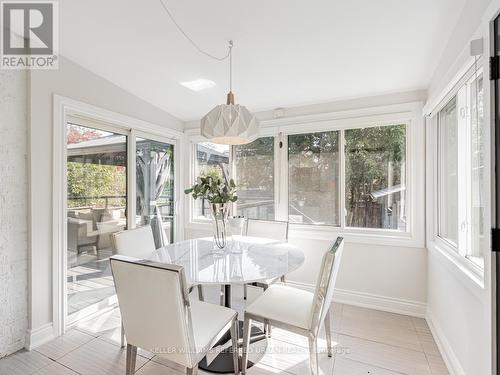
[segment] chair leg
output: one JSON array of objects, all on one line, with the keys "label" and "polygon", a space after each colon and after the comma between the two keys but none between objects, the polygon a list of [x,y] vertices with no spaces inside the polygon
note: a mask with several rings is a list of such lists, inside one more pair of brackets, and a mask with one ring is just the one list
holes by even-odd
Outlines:
[{"label": "chair leg", "polygon": [[317,338],[315,337],[309,337],[309,342],[310,362],[310,375],[319,375],[318,360],[317,342]]},{"label": "chair leg", "polygon": [[137,351],[137,347],[129,344],[127,344],[126,365],[126,375],[132,375],[135,373],[136,361]]},{"label": "chair leg", "polygon": [[220,305],[223,306],[225,305],[225,291],[224,286],[221,286],[220,293]]},{"label": "chair leg", "polygon": [[325,316],[324,324],[325,328],[327,345],[328,357],[332,357],[333,353],[332,348],[331,325],[331,307],[327,312]]},{"label": "chair leg", "polygon": [[243,287],[244,296],[244,300],[247,300],[247,296],[248,288],[246,284],[244,284]]},{"label": "chair leg", "polygon": [[232,341],[233,363],[234,369],[234,373],[235,375],[239,374],[239,351],[238,342],[239,338],[238,337],[239,325],[238,321],[237,316],[236,316],[231,327],[230,332]]},{"label": "chair leg", "polygon": [[204,301],[204,296],[203,289],[202,285],[197,285],[198,296],[200,301]]},{"label": "chair leg", "polygon": [[186,368],[186,375],[194,375],[198,374],[198,365],[194,366],[196,367],[190,368]]},{"label": "chair leg", "polygon": [[242,355],[241,370],[241,374],[245,374],[246,373],[248,358],[248,353],[250,341],[251,321],[249,318],[245,318],[244,322],[243,331]]},{"label": "chair leg", "polygon": [[121,348],[124,348],[126,346],[125,333],[123,324],[123,320],[121,323]]},{"label": "chair leg", "polygon": [[[271,326],[269,322],[265,322],[264,325],[264,333],[270,338],[272,333],[271,330],[272,330]],[[268,285],[264,285],[263,288],[264,293],[269,287]]]},{"label": "chair leg", "polygon": [[270,338],[272,333],[271,330],[271,326],[269,322],[268,321],[264,321],[264,334],[268,337]]}]

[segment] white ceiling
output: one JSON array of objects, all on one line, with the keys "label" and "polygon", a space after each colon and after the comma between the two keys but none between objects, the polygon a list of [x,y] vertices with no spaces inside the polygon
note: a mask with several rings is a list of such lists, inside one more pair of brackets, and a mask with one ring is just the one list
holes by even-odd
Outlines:
[{"label": "white ceiling", "polygon": [[[218,55],[225,55],[228,40],[234,40],[233,90],[237,101],[253,111],[278,107],[285,107],[401,91],[426,88],[463,7],[464,0],[211,0],[164,0],[182,27],[204,49]],[[224,102],[228,87],[228,63],[214,61],[197,52],[178,31],[164,12],[158,0],[60,0],[60,18],[61,54],[126,90],[183,120],[198,119],[219,102]],[[178,84],[199,78],[214,80],[218,86],[196,93]]]}]

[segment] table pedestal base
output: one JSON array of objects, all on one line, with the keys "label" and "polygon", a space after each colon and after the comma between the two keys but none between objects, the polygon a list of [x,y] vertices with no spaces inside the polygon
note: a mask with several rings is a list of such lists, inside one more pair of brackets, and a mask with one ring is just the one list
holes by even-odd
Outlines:
[{"label": "table pedestal base", "polygon": [[[207,372],[214,373],[234,373],[232,346],[223,351],[208,365],[206,357],[199,362],[199,368]],[[261,350],[263,355],[267,346],[266,336],[260,328],[252,325],[251,330],[250,346],[254,343],[263,341],[265,347]],[[230,333],[224,335],[214,347],[218,345],[223,345],[231,340]],[[243,338],[243,322],[239,320],[239,337]],[[254,363],[250,360],[248,360],[247,368],[253,367]],[[240,367],[241,365],[241,356],[240,358]]]}]

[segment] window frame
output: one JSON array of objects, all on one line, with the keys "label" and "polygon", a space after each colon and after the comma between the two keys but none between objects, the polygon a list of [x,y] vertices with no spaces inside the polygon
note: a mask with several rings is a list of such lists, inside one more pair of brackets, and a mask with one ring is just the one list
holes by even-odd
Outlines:
[{"label": "window frame", "polygon": [[[317,127],[311,127],[300,130],[294,127],[282,132],[283,144],[283,150],[287,151],[288,147],[287,141],[289,135],[314,133],[328,131],[339,131],[339,152],[340,174],[339,178],[341,182],[339,191],[340,215],[340,226],[328,225],[290,224],[290,228],[294,228],[299,231],[304,233],[311,230],[328,233],[335,232],[360,236],[371,236],[375,235],[390,238],[408,238],[413,233],[412,204],[407,202],[406,210],[408,221],[406,231],[374,228],[350,227],[346,226],[346,212],[345,183],[346,162],[345,151],[345,130],[396,125],[406,125],[406,164],[409,165],[409,161],[412,127],[412,120],[407,118],[403,120],[403,115],[400,120],[381,119],[380,121],[373,121],[367,118],[363,120],[347,121],[341,124],[330,125]],[[283,151],[285,161],[281,166],[282,176],[281,180],[288,182],[288,153]],[[284,207],[281,211],[283,216],[277,220],[288,220],[288,184],[286,183],[286,191]],[[412,186],[411,177],[407,166],[407,196],[411,196],[412,192]],[[283,215],[283,211],[287,212]]]},{"label": "window frame", "polygon": [[[273,184],[274,212],[274,219],[272,220],[277,220],[278,214],[276,211],[278,209],[278,205],[279,201],[276,195],[279,188],[279,180],[277,183],[277,177],[276,175],[280,168],[279,163],[276,162],[276,157],[279,152],[277,152],[276,148],[279,147],[279,139],[277,142],[277,137],[273,135],[263,135],[261,133],[257,139],[262,138],[273,138],[274,141],[273,146]],[[230,149],[230,177],[237,181],[236,175],[237,171],[236,161],[236,146],[232,146]],[[237,202],[232,203],[232,212],[237,213]],[[270,219],[265,219],[251,218],[258,220],[268,220]]]},{"label": "window frame", "polygon": [[[290,186],[289,181],[289,168],[288,137],[294,135],[308,134],[326,132],[338,132],[339,148],[338,147],[339,159],[339,181],[345,182],[345,166],[344,162],[345,158],[345,147],[344,130],[338,129],[327,129],[327,130],[295,132],[285,132],[281,133],[283,141],[282,153],[283,155],[282,159],[284,160],[280,166],[280,171],[287,171],[282,181],[285,181],[286,193],[285,195],[286,201],[280,211],[281,215],[278,220],[289,221],[289,190]],[[323,224],[309,224],[289,223],[291,227],[307,230],[307,228],[318,228],[325,227],[331,230],[345,228],[345,213],[343,216],[342,212],[345,212],[345,183],[341,183],[338,190],[339,208],[339,225]]]},{"label": "window frame", "polygon": [[[424,150],[424,137],[421,101],[401,104],[352,110],[261,121],[259,133],[259,137],[274,136],[275,142],[274,152],[275,174],[275,220],[288,220],[288,136],[293,135],[329,131],[339,131],[340,187],[339,191],[340,207],[340,226],[300,224],[290,224],[290,237],[302,238],[332,239],[337,235],[342,235],[349,242],[373,244],[401,246],[421,248],[425,244],[424,213],[423,205],[415,203],[424,199],[424,161],[422,157]],[[386,126],[392,125],[406,125],[406,209],[407,226],[406,231],[387,229],[346,227],[345,208],[345,130],[351,129]],[[195,179],[194,157],[195,143],[208,141],[200,135],[198,129],[190,129],[186,131],[190,154],[190,179],[185,186],[190,186]],[[209,219],[199,220],[193,218],[193,200],[188,197],[189,201],[185,206],[190,208],[186,213],[186,229],[200,230],[209,223]],[[234,162],[232,149],[230,155],[230,165]],[[229,168],[232,176],[233,168]]]},{"label": "window frame", "polygon": [[[436,137],[436,157],[435,161],[436,165],[436,189],[435,187],[436,201],[437,205],[435,209],[436,213],[436,236],[441,240],[447,243],[450,248],[456,248],[458,253],[459,245],[464,241],[460,232],[459,225],[463,207],[460,203],[463,197],[458,187],[463,181],[463,172],[459,171],[462,164],[459,157],[458,151],[462,145],[463,141],[460,128],[463,124],[461,123],[459,111],[462,98],[459,98],[458,91],[457,94],[451,97],[436,114],[436,120],[435,118],[436,127],[435,131]],[[441,205],[447,202],[442,202],[442,193],[440,183],[444,178],[442,171],[442,165],[446,164],[442,159],[441,147],[440,146],[442,136],[441,123],[441,112],[453,101],[455,101],[455,108],[457,120],[456,123],[456,145],[457,153],[456,157],[457,165],[457,209],[456,243],[452,241],[452,240],[441,235],[443,230],[442,226],[441,217],[443,215]]]},{"label": "window frame", "polygon": [[[472,166],[470,97],[471,84],[482,75],[484,95],[486,91],[486,84],[483,67],[478,62],[478,68],[476,73],[474,66],[470,67],[451,89],[427,116],[427,141],[430,175],[429,174],[428,194],[432,198],[427,201],[428,221],[427,230],[429,234],[428,248],[435,249],[453,263],[480,287],[484,287],[484,266],[471,259],[472,245]],[[458,194],[458,212],[457,245],[447,239],[440,236],[439,201],[440,196],[439,189],[439,143],[438,139],[439,131],[439,112],[456,97],[457,115],[457,141],[459,150],[465,149],[466,151],[457,154],[459,187]],[[489,149],[486,143],[484,159],[487,160]],[[487,130],[487,117],[484,121],[485,130]],[[487,255],[483,253],[482,258],[484,262]],[[484,104],[486,112],[487,104],[485,100]],[[488,207],[488,199],[484,205]],[[460,229],[465,226],[465,232]],[[487,161],[484,167],[488,168]],[[487,140],[488,134],[484,133]],[[486,216],[485,222],[489,221]],[[487,252],[487,247],[483,250]]]},{"label": "window frame", "polygon": [[[471,235],[472,199],[472,170],[471,127],[470,96],[471,84],[475,81],[476,77],[475,75],[464,83],[450,100],[456,99],[457,121],[457,149],[466,151],[457,153],[458,186],[457,213],[458,218],[457,229],[457,245],[449,240],[440,236],[439,219],[440,215],[439,206],[440,193],[439,188],[440,173],[439,168],[440,162],[439,155],[439,141],[437,145],[438,149],[436,162],[438,166],[437,171],[437,179],[436,183],[437,187],[436,195],[438,200],[436,236],[441,240],[446,242],[448,246],[464,258],[468,259],[471,251],[472,241]],[[440,127],[439,115],[447,104],[436,113],[437,119],[436,133],[439,137]],[[483,71],[478,71],[478,79]]]},{"label": "window frame", "polygon": [[[198,176],[197,163],[197,145],[200,143],[205,143],[210,141],[200,136],[196,136],[189,139],[188,145],[189,155],[189,166],[187,175],[188,177],[188,182],[186,188],[192,185],[195,181]],[[211,220],[208,218],[200,216],[195,216],[196,205],[196,201],[187,196],[189,198],[186,204],[186,208],[188,209],[189,223],[206,224],[210,224]],[[229,171],[231,178],[233,175],[233,165],[234,161],[233,152],[234,152],[233,147],[229,147]],[[231,208],[234,210],[234,207]]]}]

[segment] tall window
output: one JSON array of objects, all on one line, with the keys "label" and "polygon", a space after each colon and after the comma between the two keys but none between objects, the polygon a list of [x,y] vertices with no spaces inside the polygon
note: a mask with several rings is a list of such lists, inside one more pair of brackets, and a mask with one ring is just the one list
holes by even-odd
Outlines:
[{"label": "tall window", "polygon": [[346,218],[346,227],[378,228],[406,231],[406,223],[405,201],[406,193],[406,125],[401,125],[345,130],[346,186],[345,190]]},{"label": "tall window", "polygon": [[438,170],[438,187],[439,201],[438,222],[439,220],[438,230],[439,236],[457,246],[458,242],[458,131],[456,98],[454,98],[439,112],[438,119],[438,137],[439,141],[438,148],[439,159]]},{"label": "tall window", "polygon": [[485,237],[484,222],[486,190],[485,175],[485,135],[483,89],[483,75],[474,76],[460,88],[457,93],[437,114],[438,153],[437,167],[438,227],[437,234],[461,255],[467,258],[479,266],[483,266],[483,253]]},{"label": "tall window", "polygon": [[339,131],[313,133],[292,135],[288,136],[289,203],[288,208],[288,215],[290,223],[333,225],[340,225],[339,213]]},{"label": "tall window", "polygon": [[[196,144],[196,155],[195,176],[209,176],[223,178],[224,173],[229,173],[229,146],[216,144],[207,142]],[[210,218],[210,212],[208,202],[199,199],[194,201],[195,206],[194,211],[194,218]]]},{"label": "tall window", "polygon": [[263,137],[249,144],[235,147],[235,178],[238,188],[237,215],[243,216],[247,218],[270,220],[274,220],[275,216],[274,201],[274,137]]},{"label": "tall window", "polygon": [[485,136],[483,82],[483,77],[481,76],[471,82],[470,88],[471,128],[471,215],[471,243],[470,250],[468,254],[471,260],[481,265],[482,260],[477,258],[482,258],[486,238],[484,224],[486,190],[485,177]]}]

